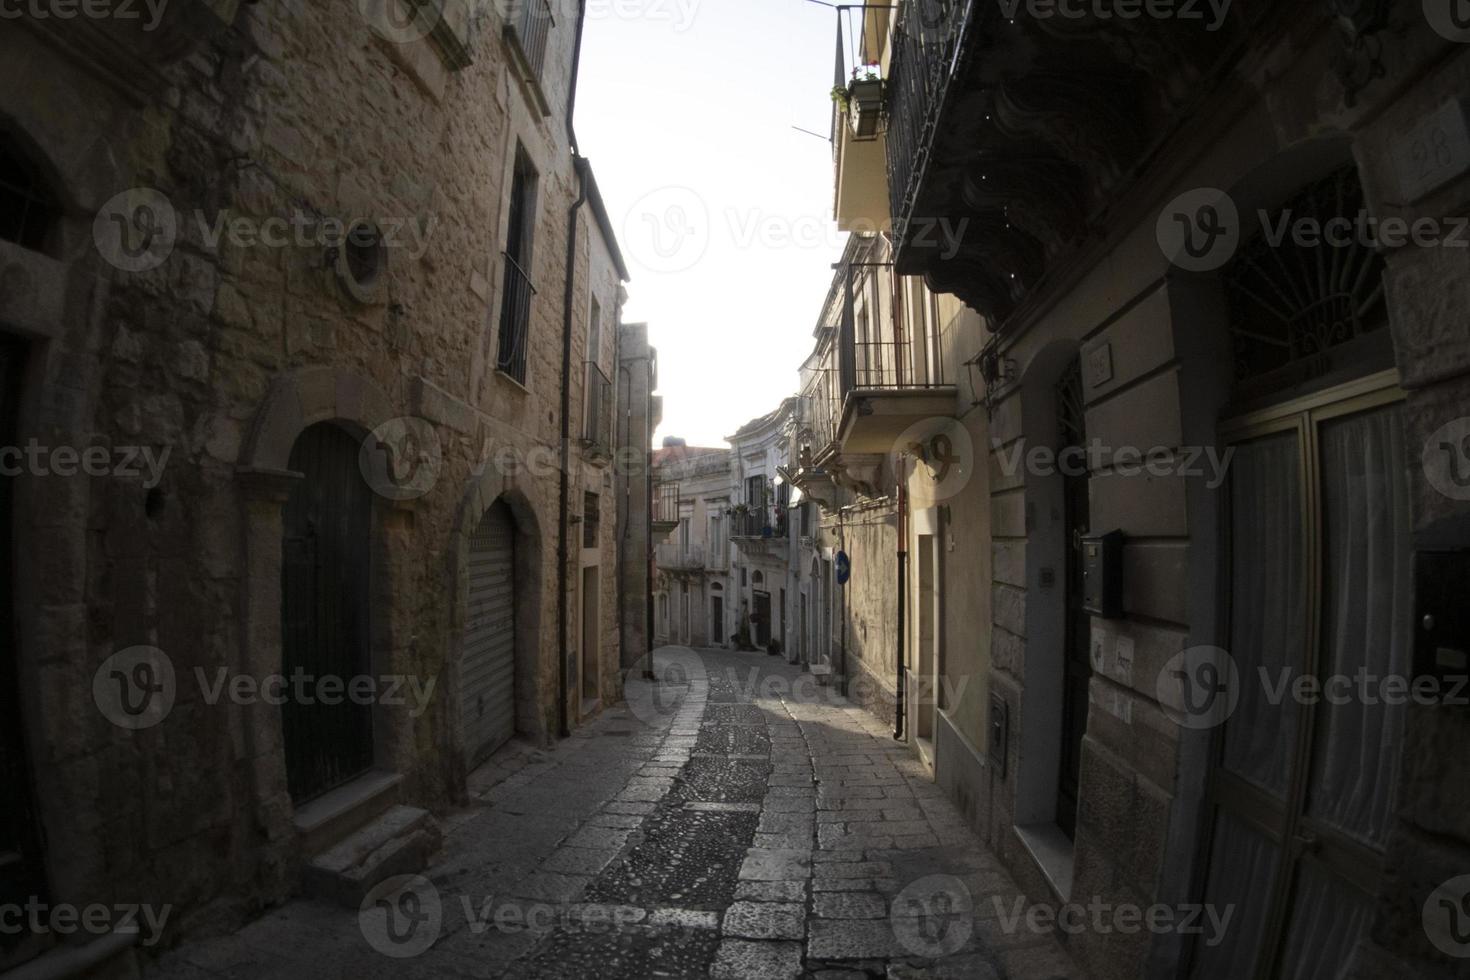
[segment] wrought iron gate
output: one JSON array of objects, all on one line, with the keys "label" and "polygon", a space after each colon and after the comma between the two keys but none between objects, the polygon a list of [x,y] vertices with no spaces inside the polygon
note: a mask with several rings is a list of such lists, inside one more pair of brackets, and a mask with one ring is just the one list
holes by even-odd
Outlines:
[{"label": "wrought iron gate", "polygon": [[353,678],[370,674],[370,612],[372,493],[359,471],[359,442],[328,422],[304,430],[292,450],[289,467],[306,476],[293,490],[284,512],[282,619],[283,672],[288,684],[283,716],[289,790],[297,804],[317,797],[367,771],[372,762],[372,706],[350,703],[325,704],[315,691],[324,678],[341,679],[337,692],[349,689]]}]

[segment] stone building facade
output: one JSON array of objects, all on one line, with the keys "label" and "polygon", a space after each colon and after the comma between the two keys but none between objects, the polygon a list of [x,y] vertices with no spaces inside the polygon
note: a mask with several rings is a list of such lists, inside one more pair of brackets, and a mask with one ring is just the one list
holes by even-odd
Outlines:
[{"label": "stone building facade", "polygon": [[793,616],[795,589],[791,562],[794,534],[792,486],[786,473],[790,462],[795,399],[787,399],[774,411],[748,423],[729,438],[733,506],[728,517],[733,545],[731,579],[738,597],[730,605],[735,617],[735,632],[747,646],[768,651],[774,646],[789,657],[799,646],[793,635],[798,625]]},{"label": "stone building facade", "polygon": [[[161,22],[9,17],[0,31],[0,313],[4,446],[36,449],[4,488],[6,551],[3,768],[6,785],[0,878],[6,894],[77,905],[145,902],[173,908],[164,941],[237,923],[299,889],[318,854],[405,808],[432,812],[465,795],[469,770],[507,736],[551,741],[620,696],[619,570],[648,544],[619,534],[615,456],[646,466],[647,426],[614,426],[623,266],[590,170],[570,129],[581,21],[549,6],[447,3],[294,5],[211,0],[161,7]],[[346,709],[217,692],[216,678],[264,685],[299,668],[309,677],[375,678],[380,684]],[[0,969],[38,957],[124,957],[139,937],[115,933],[77,952],[40,935],[0,952]],[[437,838],[427,812],[412,816],[397,853],[410,858]],[[650,416],[646,383],[628,412]]]},{"label": "stone building facade", "polygon": [[[969,682],[954,708],[941,690],[926,747],[922,708],[908,710],[906,733],[1034,901],[1057,907],[1232,909],[1234,923],[1212,942],[1179,929],[1069,928],[1060,938],[1090,975],[1101,977],[1464,977],[1470,835],[1462,803],[1465,708],[1452,702],[1470,641],[1453,593],[1467,581],[1470,339],[1464,329],[1469,141],[1465,135],[1466,33],[1445,4],[1236,4],[1211,19],[1048,18],[1039,6],[905,4],[866,17],[860,45],[887,88],[882,153],[839,154],[839,203],[885,227],[895,280],[920,279],[941,298],[949,407],[933,406],[944,436],[858,444],[882,406],[845,382],[836,389],[839,451],[874,453],[861,471],[815,449],[802,466],[815,495],[824,481],[895,496],[902,588],[893,687],[920,688],[926,673]],[[862,368],[861,323],[852,304],[830,323],[836,372]],[[976,454],[963,490],[931,509],[916,506],[928,478],[939,496],[966,435]],[[1366,673],[1380,682],[1329,701],[1310,692]],[[1266,677],[1308,681],[1286,698],[1267,697]]]},{"label": "stone building facade", "polygon": [[738,608],[731,605],[738,593],[734,587],[729,513],[734,495],[729,451],[724,449],[667,445],[655,453],[655,479],[673,510],[663,540],[655,546],[654,629],[656,645],[674,644],[693,647],[723,647],[732,646]]}]

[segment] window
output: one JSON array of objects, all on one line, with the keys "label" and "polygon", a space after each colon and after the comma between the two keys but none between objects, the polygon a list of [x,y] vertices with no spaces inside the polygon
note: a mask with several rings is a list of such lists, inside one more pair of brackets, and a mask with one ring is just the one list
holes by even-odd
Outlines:
[{"label": "window", "polygon": [[514,42],[525,72],[531,81],[539,82],[542,77],[549,37],[554,21],[549,0],[520,0],[510,5],[507,14],[506,35]]},{"label": "window", "polygon": [[513,174],[506,242],[504,284],[500,317],[497,368],[518,382],[525,384],[528,340],[532,302],[536,292],[531,276],[533,264],[533,233],[535,220],[537,175],[523,151],[518,151]]},{"label": "window", "polygon": [[593,364],[600,364],[602,351],[602,308],[597,298],[592,296],[590,302],[587,349],[586,359]]},{"label": "window", "polygon": [[0,238],[33,251],[46,251],[54,227],[60,216],[60,207],[37,169],[10,145],[0,141]]},{"label": "window", "polygon": [[600,525],[600,496],[596,493],[588,491],[584,493],[583,524],[583,548],[598,548]]},{"label": "window", "polygon": [[585,388],[584,445],[595,454],[612,454],[612,415],[613,401],[611,380],[601,367],[602,341],[602,312],[600,304],[594,295],[590,301],[590,307],[585,364]]}]

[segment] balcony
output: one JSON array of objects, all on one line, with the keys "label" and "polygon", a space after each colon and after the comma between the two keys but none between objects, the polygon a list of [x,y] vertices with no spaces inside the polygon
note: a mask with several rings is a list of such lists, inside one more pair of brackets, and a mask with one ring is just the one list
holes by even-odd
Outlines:
[{"label": "balcony", "polygon": [[657,538],[666,536],[680,525],[680,485],[676,483],[657,483],[653,491],[653,509],[651,526],[653,535]]},{"label": "balcony", "polygon": [[[834,75],[832,137],[835,170],[834,217],[841,231],[874,234],[889,230],[891,223],[886,167],[886,106],[887,82],[883,76],[882,58],[888,31],[889,11],[846,8],[839,10],[837,57]],[[855,49],[848,41],[856,41]]]},{"label": "balcony", "polygon": [[528,274],[510,254],[504,254],[505,268],[497,362],[497,369],[521,384],[525,384],[526,374],[529,326],[532,302],[537,292]]},{"label": "balcony", "polygon": [[657,545],[655,556],[655,562],[659,570],[673,572],[686,572],[703,571],[706,566],[703,546],[696,544],[684,546],[674,543]]},{"label": "balcony", "polygon": [[1295,4],[1266,5],[1258,17],[1228,17],[1219,30],[1205,30],[1180,18],[1149,21],[1146,40],[1123,22],[1090,12],[1076,19],[1005,16],[1004,5],[976,0],[905,0],[898,9],[888,73],[886,152],[897,270],[905,276],[924,276],[935,291],[954,294],[1001,330],[1048,283],[1062,278],[1060,267],[1082,259],[1083,243],[1109,232],[1107,203],[1119,201],[1144,174],[1143,161],[1158,155],[1165,140],[1193,120],[1211,118],[1198,99],[1246,48],[1241,42],[1247,31],[1258,36],[1268,21],[1285,22]]},{"label": "balcony", "polygon": [[612,385],[606,374],[595,363],[587,362],[585,366],[586,388],[586,411],[584,421],[583,447],[590,456],[601,459],[610,459],[613,451],[612,423],[613,413]]},{"label": "balcony", "polygon": [[745,511],[736,510],[731,517],[731,537],[747,541],[771,538],[775,536],[776,523],[774,517],[763,509],[752,509]]},{"label": "balcony", "polygon": [[892,301],[893,290],[902,288],[891,262],[855,260],[847,262],[840,273],[844,281],[843,316],[838,338],[835,444],[843,457],[881,456],[892,452],[900,439],[912,426],[932,418],[953,416],[957,389],[946,380],[941,345],[933,338],[904,323],[900,305]]},{"label": "balcony", "polygon": [[543,116],[550,115],[550,107],[544,92],[544,74],[549,38],[555,24],[549,0],[501,0],[506,18],[505,37],[518,73]]}]

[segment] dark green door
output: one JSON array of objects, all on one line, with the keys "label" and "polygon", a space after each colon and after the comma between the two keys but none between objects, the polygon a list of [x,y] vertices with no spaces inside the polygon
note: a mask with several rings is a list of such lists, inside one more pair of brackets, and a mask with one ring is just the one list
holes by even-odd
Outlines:
[{"label": "dark green door", "polygon": [[371,706],[332,696],[333,704],[314,694],[323,680],[335,679],[337,692],[351,689],[354,678],[370,675],[370,616],[372,493],[359,468],[359,442],[331,423],[321,423],[304,431],[293,448],[289,467],[305,476],[293,489],[284,513],[282,621],[283,671],[288,683],[283,718],[289,789],[297,804],[318,796],[366,772],[373,762]]}]

